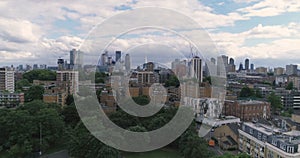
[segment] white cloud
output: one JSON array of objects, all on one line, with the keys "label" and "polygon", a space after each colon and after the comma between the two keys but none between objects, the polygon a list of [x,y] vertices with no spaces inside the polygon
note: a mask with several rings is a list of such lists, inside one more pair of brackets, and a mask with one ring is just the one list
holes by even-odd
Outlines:
[{"label": "white cloud", "polygon": [[[215,40],[220,50],[228,55],[236,58],[243,57],[249,57],[255,59],[300,59],[299,55],[300,49],[300,44],[299,46],[300,38],[300,23],[291,23],[286,25],[265,26],[259,25],[247,31],[239,33],[225,33],[227,32],[211,34],[213,40]],[[250,39],[255,40],[264,40],[258,43],[251,45],[246,41]]]},{"label": "white cloud", "polygon": [[244,13],[246,17],[251,17],[255,16],[262,17],[274,16],[279,15],[286,12],[295,12],[300,11],[300,1],[298,0],[264,0],[259,2],[254,4],[254,5],[239,9],[237,10],[240,11],[242,13]]}]

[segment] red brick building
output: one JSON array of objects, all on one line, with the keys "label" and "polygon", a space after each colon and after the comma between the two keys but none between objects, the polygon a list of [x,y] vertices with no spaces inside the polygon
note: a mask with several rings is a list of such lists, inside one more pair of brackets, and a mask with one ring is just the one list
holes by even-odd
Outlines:
[{"label": "red brick building", "polygon": [[261,101],[251,100],[239,100],[235,101],[227,100],[225,103],[223,110],[223,114],[227,116],[234,116],[239,118],[243,121],[251,121],[254,119],[264,118],[265,119],[269,119],[271,115],[270,109],[271,107],[270,103]]}]

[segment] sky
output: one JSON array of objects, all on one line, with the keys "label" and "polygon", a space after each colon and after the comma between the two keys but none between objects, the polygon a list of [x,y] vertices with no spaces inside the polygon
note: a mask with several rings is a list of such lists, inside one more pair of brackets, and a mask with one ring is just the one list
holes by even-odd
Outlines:
[{"label": "sky", "polygon": [[[40,64],[55,65],[58,58],[63,58],[68,59],[69,51],[74,48],[81,49],[82,44],[93,34],[92,30],[100,24],[106,21],[112,17],[142,7],[161,7],[171,9],[189,17],[199,24],[208,34],[220,53],[233,57],[236,61],[236,65],[248,58],[256,66],[275,67],[279,66],[284,67],[288,64],[296,64],[300,65],[300,0],[183,0],[179,1],[169,0],[87,0],[83,1],[75,0],[68,0],[58,1],[46,0],[42,1],[34,0],[20,0],[16,1],[8,0],[0,0],[0,66],[26,64]],[[168,41],[168,45],[184,45],[177,50],[181,51],[188,51],[186,41],[178,42],[178,38],[174,38],[175,35],[171,35],[167,32],[163,33],[151,32],[143,30],[135,30],[123,37],[117,38],[108,50],[112,51],[119,50],[126,50],[133,52],[134,48],[140,52],[143,50],[140,46],[148,42],[150,43],[151,47],[156,43],[162,43],[159,41]],[[97,53],[89,56],[95,60],[100,56],[102,49],[96,46]],[[159,55],[160,50],[154,49],[156,53],[146,55],[151,59]],[[163,46],[161,50],[167,53],[166,48],[171,48],[171,52],[175,51],[170,47]],[[117,37],[110,37],[105,41],[111,41]],[[125,22],[131,23],[130,19],[124,18]],[[151,19],[152,22],[158,19]],[[87,57],[89,53],[87,50]]]}]

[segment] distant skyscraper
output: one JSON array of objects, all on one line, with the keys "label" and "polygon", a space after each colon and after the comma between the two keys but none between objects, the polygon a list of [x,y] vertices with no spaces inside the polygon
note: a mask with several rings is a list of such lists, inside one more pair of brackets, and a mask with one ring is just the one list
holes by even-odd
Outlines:
[{"label": "distant skyscraper", "polygon": [[239,66],[239,71],[242,71],[243,69],[243,64],[241,62]]},{"label": "distant skyscraper", "polygon": [[251,67],[251,71],[254,71],[254,64],[252,63],[250,67]]},{"label": "distant skyscraper", "polygon": [[245,70],[247,70],[248,72],[250,64],[249,59],[246,59],[245,62]]},{"label": "distant skyscraper", "polygon": [[11,93],[13,93],[15,89],[15,80],[14,71],[13,69],[5,68],[0,68],[0,91],[7,91]]},{"label": "distant skyscraper", "polygon": [[34,64],[33,66],[33,70],[37,70],[38,68],[38,64]]},{"label": "distant skyscraper", "polygon": [[47,69],[47,65],[45,64],[40,64],[40,69]]},{"label": "distant skyscraper", "polygon": [[23,71],[23,65],[19,65],[18,68],[19,71]]},{"label": "distant skyscraper", "polygon": [[65,59],[58,59],[57,63],[58,67],[58,70],[61,71],[65,69],[64,60]]},{"label": "distant skyscraper", "polygon": [[73,66],[80,67],[81,67],[83,63],[83,52],[79,51],[81,50],[72,49],[70,52],[70,67],[71,69],[75,67]]},{"label": "distant skyscraper", "polygon": [[216,59],[215,58],[211,58],[211,63],[216,64]]},{"label": "distant skyscraper", "polygon": [[126,71],[130,71],[131,67],[130,55],[128,54],[126,54],[125,59],[125,67]]},{"label": "distant skyscraper", "polygon": [[103,66],[107,65],[108,61],[108,53],[106,50],[101,56],[101,66]]},{"label": "distant skyscraper", "polygon": [[299,66],[295,65],[289,64],[291,65],[286,65],[286,74],[289,75],[297,75],[298,67]]},{"label": "distant skyscraper", "polygon": [[226,72],[228,72],[228,56],[222,55],[223,56],[219,56],[217,59],[217,75],[224,76],[226,76]]},{"label": "distant skyscraper", "polygon": [[115,54],[116,52],[116,56],[115,61],[118,62],[121,58],[121,51],[116,51]]},{"label": "distant skyscraper", "polygon": [[234,65],[234,59],[232,58],[230,58],[229,63],[230,65]]},{"label": "distant skyscraper", "polygon": [[196,56],[192,58],[190,65],[190,73],[191,77],[195,77],[199,82],[202,82],[203,78],[202,63],[201,57],[200,59],[198,56]]}]

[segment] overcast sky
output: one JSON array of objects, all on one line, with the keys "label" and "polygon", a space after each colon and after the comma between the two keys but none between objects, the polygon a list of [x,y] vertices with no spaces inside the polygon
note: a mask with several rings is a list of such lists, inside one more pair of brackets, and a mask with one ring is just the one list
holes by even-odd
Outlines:
[{"label": "overcast sky", "polygon": [[[56,59],[60,57],[68,59],[69,50],[73,48],[78,48],[87,36],[90,30],[99,23],[119,13],[136,8],[150,6],[158,6],[173,9],[190,17],[198,23],[206,30],[220,52],[236,59],[236,64],[247,58],[257,66],[284,66],[287,64],[300,64],[300,1],[298,0],[190,0],[181,0],[179,1],[169,0],[83,0],[85,1],[69,0],[58,1],[46,0],[42,1],[36,0],[0,0],[0,66],[8,65],[29,64],[35,63],[39,64],[56,65]],[[127,50],[129,45],[133,43],[138,44],[142,40],[143,44],[148,41],[167,40],[171,41],[172,37],[160,36],[156,34],[148,35],[137,31],[138,36],[130,36],[130,39],[123,39],[115,41],[116,46],[110,49],[123,49]]]}]

